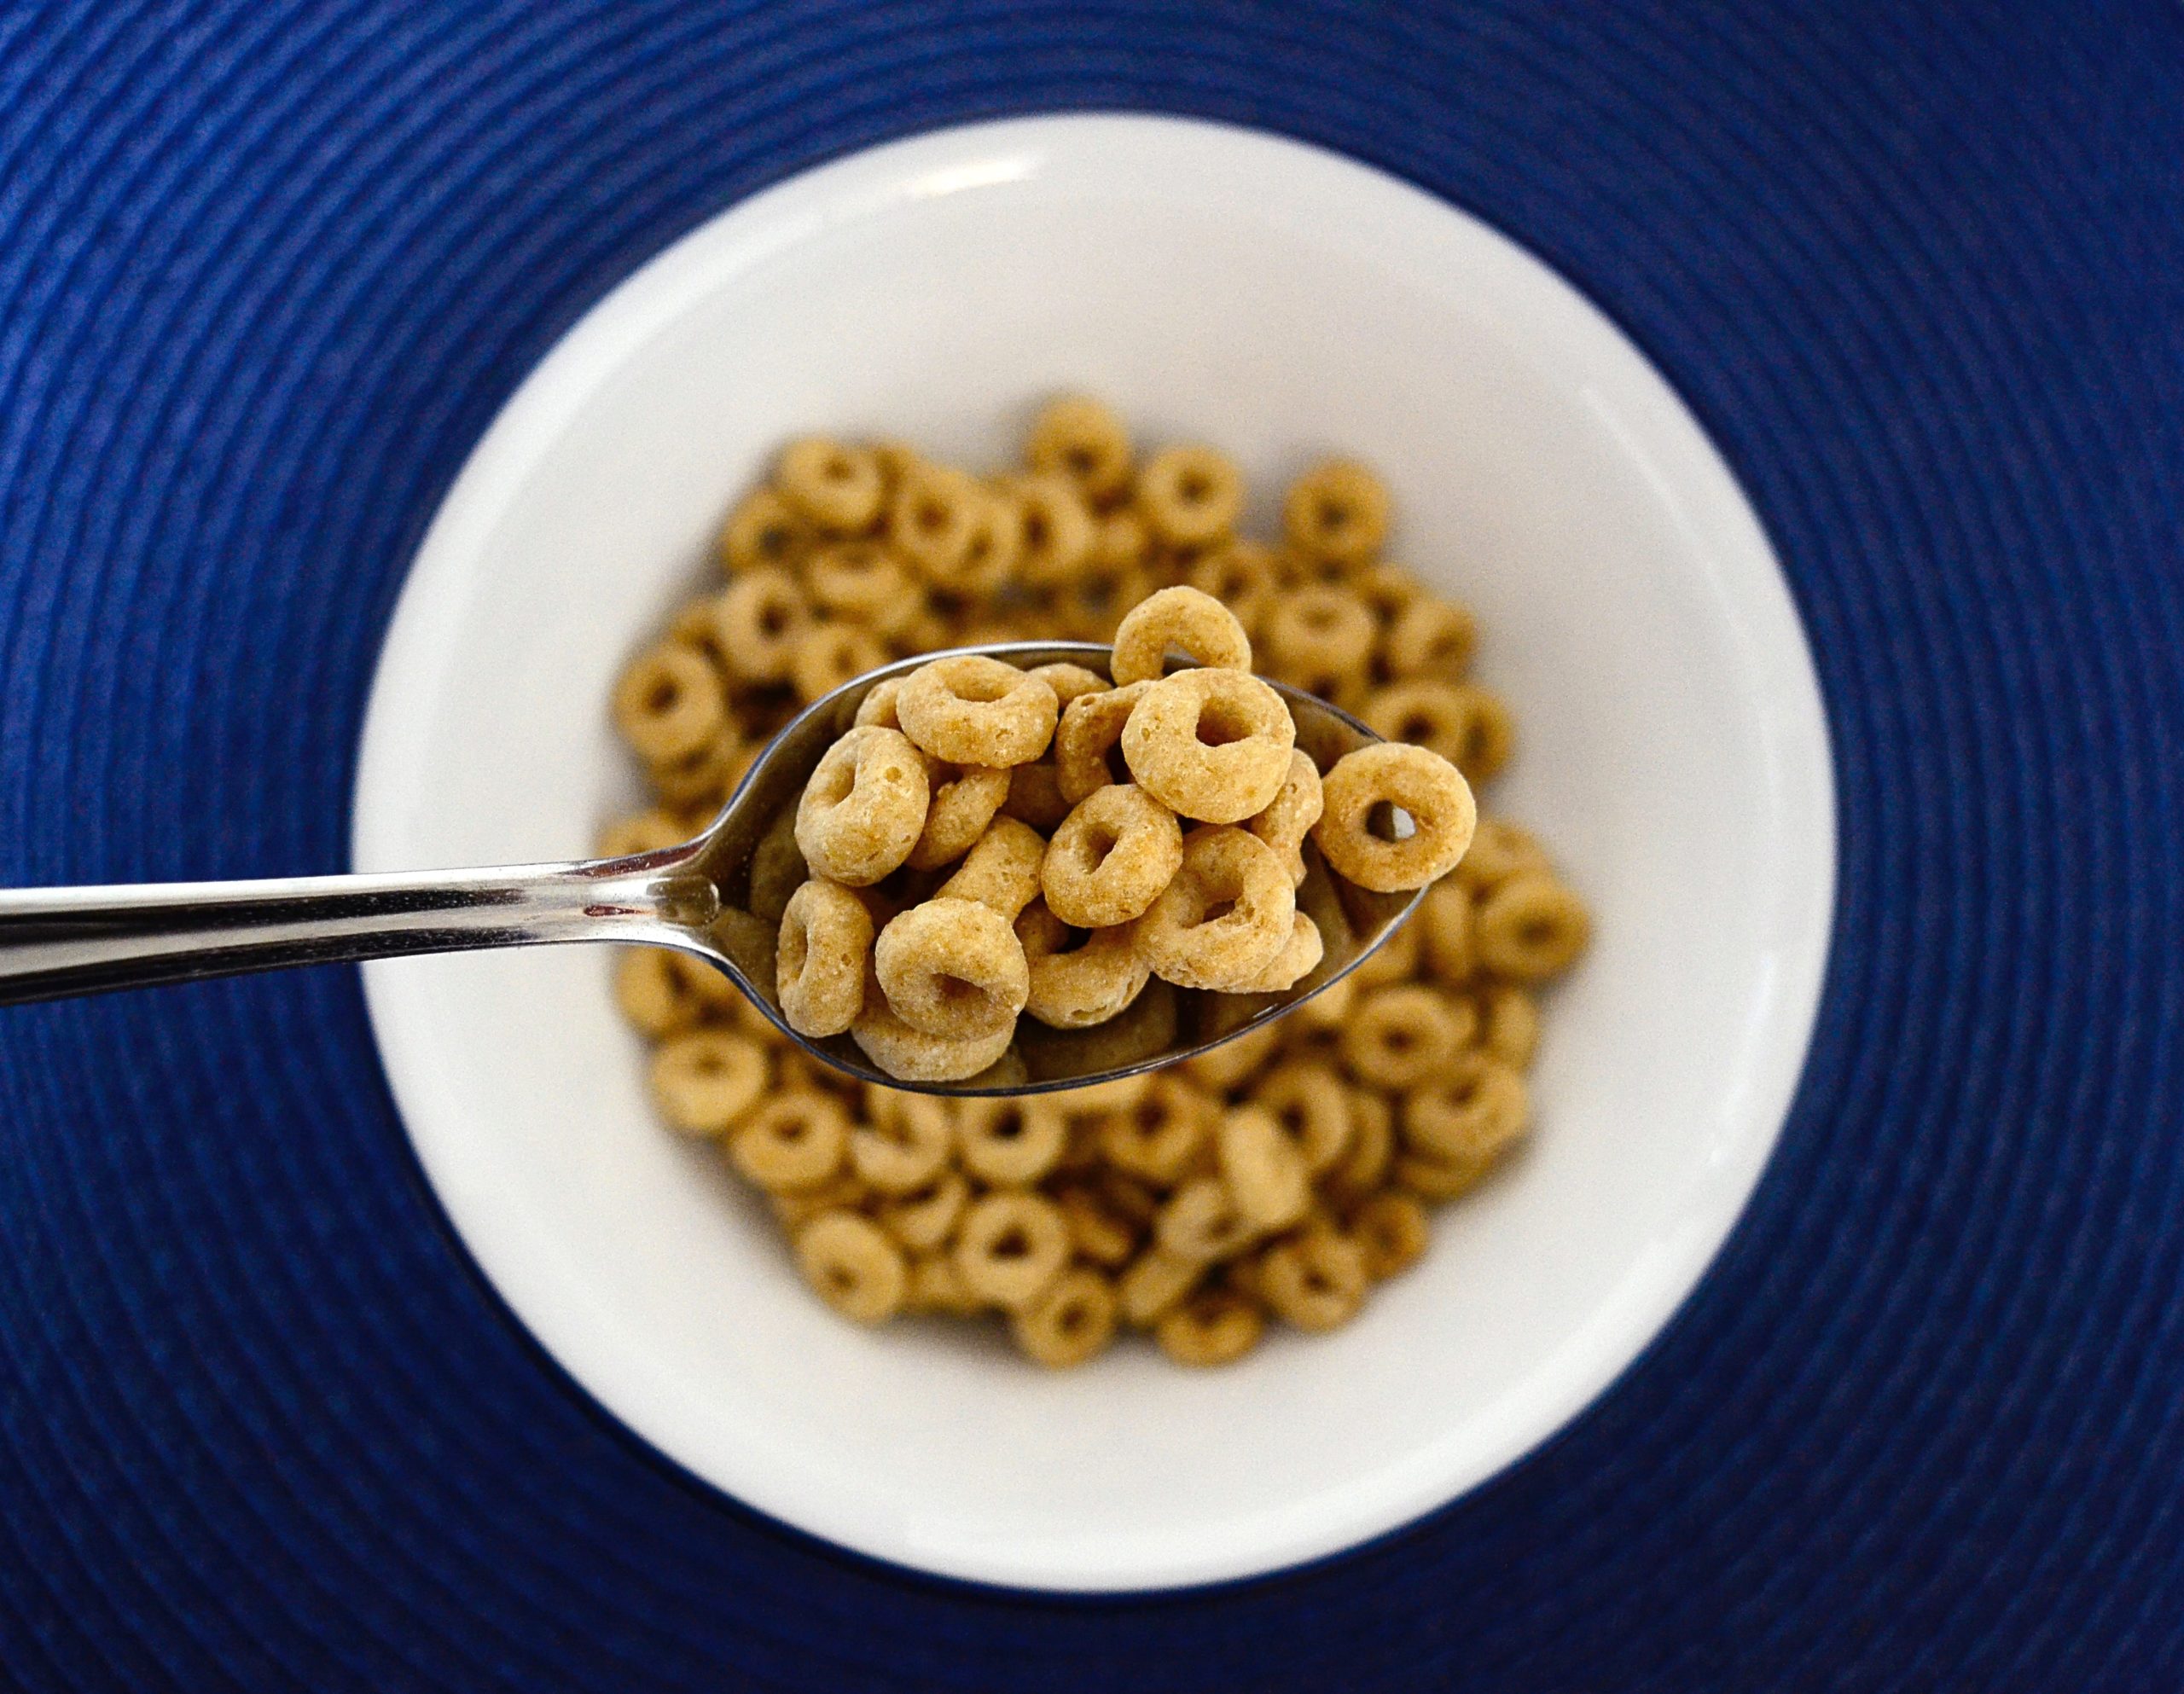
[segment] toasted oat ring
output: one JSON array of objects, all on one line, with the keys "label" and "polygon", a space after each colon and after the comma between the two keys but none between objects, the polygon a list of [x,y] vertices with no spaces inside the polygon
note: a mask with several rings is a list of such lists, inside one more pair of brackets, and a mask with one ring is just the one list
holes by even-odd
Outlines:
[{"label": "toasted oat ring", "polygon": [[794,1250],[801,1273],[832,1308],[857,1322],[870,1325],[886,1320],[901,1309],[908,1286],[908,1267],[902,1250],[874,1221],[850,1210],[821,1212],[796,1232]]},{"label": "toasted oat ring", "polygon": [[1036,473],[1014,479],[1009,485],[1017,502],[1022,537],[1018,571],[1024,582],[1039,586],[1054,586],[1068,583],[1083,566],[1095,542],[1096,525],[1080,491],[1066,476],[1052,473]]},{"label": "toasted oat ring", "polygon": [[880,516],[886,488],[879,460],[869,449],[856,448],[824,438],[805,438],[784,447],[776,465],[775,482],[784,499],[820,530],[836,534],[853,534],[868,529]]},{"label": "toasted oat ring", "polygon": [[1474,910],[1471,893],[1460,880],[1447,879],[1434,885],[1425,895],[1418,921],[1426,955],[1435,978],[1450,987],[1460,987],[1470,980],[1477,964],[1474,935]]},{"label": "toasted oat ring", "polygon": [[1464,1054],[1443,1087],[1409,1096],[1403,1107],[1403,1134],[1411,1151],[1427,1158],[1450,1163],[1483,1163],[1493,1159],[1523,1136],[1529,1119],[1529,1094],[1521,1074],[1513,1067],[1480,1052]]},{"label": "toasted oat ring", "polygon": [[1288,774],[1296,728],[1285,701],[1268,683],[1240,670],[1196,668],[1149,683],[1130,711],[1120,737],[1125,762],[1136,781],[1182,816],[1214,824],[1234,824],[1264,809],[1280,792]]},{"label": "toasted oat ring", "polygon": [[936,891],[935,899],[974,901],[992,909],[1010,924],[1037,895],[1046,844],[1033,828],[1015,818],[995,818],[955,873]]},{"label": "toasted oat ring", "polygon": [[1233,991],[1266,972],[1292,937],[1295,914],[1294,887],[1273,850],[1244,830],[1231,826],[1201,827],[1183,838],[1182,866],[1172,881],[1137,924],[1138,948],[1155,974],[1181,987]]},{"label": "toasted oat ring", "polygon": [[1056,661],[1032,667],[1024,674],[1046,681],[1054,690],[1059,702],[1065,710],[1072,700],[1088,694],[1107,692],[1112,687],[1108,680],[1086,667],[1066,661]]},{"label": "toasted oat ring", "polygon": [[[1477,820],[1470,786],[1453,764],[1423,748],[1385,742],[1356,750],[1342,757],[1322,779],[1324,811],[1312,833],[1331,869],[1359,886],[1380,893],[1422,887],[1455,868],[1469,846]],[[1414,832],[1401,840],[1381,835],[1373,828],[1374,809],[1384,805],[1398,808],[1410,817]]]},{"label": "toasted oat ring", "polygon": [[1162,1351],[1176,1363],[1208,1368],[1232,1362],[1251,1351],[1263,1336],[1263,1320],[1258,1308],[1243,1295],[1232,1290],[1216,1288],[1196,1293],[1170,1307],[1154,1326],[1154,1337]]},{"label": "toasted oat ring", "polygon": [[759,683],[783,682],[789,678],[796,649],[811,624],[811,612],[800,588],[785,571],[770,566],[750,569],[738,575],[714,603],[717,646],[735,675],[746,682]]},{"label": "toasted oat ring", "polygon": [[1480,902],[1475,918],[1475,937],[1480,961],[1491,972],[1522,981],[1539,981],[1566,970],[1583,952],[1589,938],[1590,920],[1579,896],[1547,873],[1525,871],[1500,882]]},{"label": "toasted oat ring", "polygon": [[1182,862],[1182,832],[1172,811],[1132,783],[1098,788],[1072,811],[1048,843],[1041,869],[1041,888],[1049,910],[1066,925],[1093,930],[1126,923],[1148,908],[1171,881]]},{"label": "toasted oat ring", "polygon": [[906,734],[924,751],[953,763],[1001,768],[1036,760],[1052,740],[1060,706],[1051,684],[997,659],[975,654],[932,660],[909,675],[896,698],[896,710]]},{"label": "toasted oat ring", "polygon": [[1294,884],[1301,885],[1307,871],[1300,851],[1304,840],[1323,810],[1321,781],[1316,765],[1304,751],[1292,748],[1288,771],[1281,789],[1263,809],[1245,821],[1244,827],[1273,849],[1281,858]]},{"label": "toasted oat ring", "polygon": [[1346,564],[1362,564],[1381,548],[1387,534],[1390,503],[1385,486],[1370,469],[1354,461],[1330,460],[1317,466],[1292,483],[1284,500],[1284,529],[1292,542],[1314,557]]},{"label": "toasted oat ring", "polygon": [[[969,1199],[969,1184],[960,1172],[944,1169],[931,1182],[881,1207],[880,1220],[891,1234],[913,1252],[932,1252],[942,1247],[950,1239]],[[943,1113],[944,1127],[947,1123],[943,1103],[928,1096],[919,1096]],[[947,1148],[952,1150],[952,1128],[948,1128]]]},{"label": "toasted oat ring", "polygon": [[1529,831],[1504,819],[1482,816],[1477,823],[1472,844],[1454,875],[1455,880],[1478,895],[1522,871],[1548,872],[1550,864],[1544,850]]},{"label": "toasted oat ring", "polygon": [[1069,1141],[1066,1116],[1046,1097],[1005,1098],[971,1098],[956,1102],[959,1147],[963,1168],[973,1176],[993,1187],[1021,1187],[1037,1182],[1054,1169]]},{"label": "toasted oat ring", "polygon": [[1292,1059],[1284,1062],[1262,1079],[1253,1094],[1254,1102],[1270,1111],[1296,1140],[1308,1169],[1316,1177],[1331,1168],[1350,1149],[1356,1126],[1350,1106],[1351,1092],[1331,1066],[1314,1060]]},{"label": "toasted oat ring", "polygon": [[1216,1137],[1221,1177],[1243,1219],[1261,1232],[1287,1228],[1301,1219],[1311,1201],[1310,1176],[1298,1147],[1273,1114],[1262,1107],[1246,1104],[1225,1113]]},{"label": "toasted oat ring", "polygon": [[979,1310],[979,1302],[964,1289],[950,1258],[940,1253],[924,1253],[910,1257],[909,1286],[903,1310],[914,1313],[942,1313],[959,1316],[970,1316]]},{"label": "toasted oat ring", "polygon": [[1118,688],[1085,693],[1071,699],[1060,712],[1054,739],[1054,757],[1061,797],[1070,804],[1078,803],[1098,787],[1132,780],[1118,751],[1125,724],[1148,684],[1141,682]]},{"label": "toasted oat ring", "polygon": [[905,862],[914,870],[933,870],[962,857],[979,842],[1008,795],[1011,779],[1008,770],[985,767],[961,767],[935,761],[931,771],[931,795],[924,828]]},{"label": "toasted oat ring", "polygon": [[917,612],[919,592],[903,566],[880,541],[867,539],[839,542],[818,552],[805,566],[804,581],[813,601],[828,613],[863,624],[881,635],[897,635]]},{"label": "toasted oat ring", "polygon": [[1031,1304],[1010,1314],[1010,1329],[1019,1347],[1033,1360],[1051,1368],[1068,1368],[1082,1364],[1105,1349],[1113,1337],[1118,1318],[1118,1300],[1112,1284],[1098,1272],[1084,1266],[1066,1270]]},{"label": "toasted oat ring", "polygon": [[1371,1193],[1384,1183],[1395,1148],[1395,1112],[1385,1097],[1362,1088],[1350,1091],[1348,1100],[1351,1126],[1350,1145],[1340,1160],[1324,1175],[1323,1181],[1329,1193],[1354,1198]]},{"label": "toasted oat ring", "polygon": [[1103,500],[1122,492],[1130,482],[1133,451],[1125,426],[1112,410],[1096,399],[1064,396],[1043,407],[1032,426],[1025,447],[1025,461],[1034,472],[1066,475],[1092,500]]},{"label": "toasted oat ring", "polygon": [[903,680],[901,676],[889,676],[874,684],[859,704],[854,717],[854,727],[882,727],[899,731],[901,726],[894,706]]},{"label": "toasted oat ring", "polygon": [[1381,649],[1388,670],[1398,678],[1430,675],[1447,680],[1459,679],[1467,670],[1477,647],[1477,623],[1467,610],[1452,602],[1420,595],[1397,612],[1382,640]]},{"label": "toasted oat ring", "polygon": [[1239,539],[1194,561],[1187,573],[1188,584],[1210,595],[1231,612],[1248,635],[1258,629],[1273,604],[1277,589],[1272,551],[1261,543]]},{"label": "toasted oat ring", "polygon": [[1369,1280],[1363,1254],[1356,1244],[1332,1229],[1306,1229],[1266,1249],[1258,1260],[1258,1288],[1271,1310],[1294,1326],[1309,1332],[1324,1332],[1350,1320],[1362,1305]]},{"label": "toasted oat ring", "polygon": [[634,947],[625,949],[616,967],[614,983],[615,1001],[625,1018],[644,1034],[655,1039],[679,1034],[699,1023],[706,1008],[729,1009],[741,1000],[733,983],[709,962],[671,949]]},{"label": "toasted oat ring", "polygon": [[1050,831],[1066,816],[1072,803],[1062,796],[1057,766],[1050,752],[1047,757],[1009,768],[1010,788],[1002,809],[1003,814],[1038,829]]},{"label": "toasted oat ring", "polygon": [[964,1289],[981,1300],[1014,1312],[1029,1306],[1046,1291],[1066,1266],[1071,1248],[1067,1225],[1058,1208],[1044,1197],[1018,1190],[987,1195],[971,1204],[959,1226],[952,1257]]},{"label": "toasted oat ring", "polygon": [[840,1168],[846,1149],[850,1125],[845,1109],[834,1096],[813,1088],[793,1088],[763,1100],[743,1118],[730,1137],[729,1150],[733,1161],[748,1179],[772,1192],[813,1188],[834,1175]]},{"label": "toasted oat ring", "polygon": [[1261,641],[1279,671],[1362,678],[1368,670],[1379,626],[1374,614],[1352,592],[1342,588],[1314,585],[1275,596],[1266,614]]},{"label": "toasted oat ring", "polygon": [[1007,918],[979,902],[941,897],[912,908],[891,920],[880,931],[873,950],[874,970],[891,1008],[903,1021],[921,1032],[956,1041],[975,1041],[1013,1026],[1029,991],[1025,957]]},{"label": "toasted oat ring", "polygon": [[1140,1327],[1150,1327],[1186,1297],[1207,1270],[1204,1264],[1171,1255],[1156,1246],[1148,1249],[1127,1266],[1117,1285],[1122,1314],[1127,1321]]},{"label": "toasted oat ring", "polygon": [[676,759],[707,747],[720,734],[727,721],[723,686],[712,661],[695,647],[666,641],[644,652],[623,672],[614,692],[613,710],[618,726],[628,744],[646,760],[657,763]]},{"label": "toasted oat ring", "polygon": [[695,1030],[671,1037],[658,1048],[652,1061],[650,1081],[653,1094],[662,1113],[674,1128],[695,1134],[718,1134],[729,1128],[758,1099],[765,1086],[767,1067],[764,1052],[747,1036],[717,1028]]},{"label": "toasted oat ring", "polygon": [[812,873],[851,886],[868,886],[903,864],[923,831],[930,796],[926,762],[922,753],[902,733],[874,725],[853,728],[826,752],[809,780],[796,813],[795,841]]},{"label": "toasted oat ring", "polygon": [[1217,1262],[1240,1252],[1259,1233],[1259,1227],[1241,1210],[1236,1197],[1219,1175],[1196,1177],[1178,1188],[1163,1207],[1155,1224],[1155,1238],[1160,1248],[1176,1256],[1203,1262]]},{"label": "toasted oat ring", "polygon": [[870,1087],[867,1090],[867,1118],[851,1131],[848,1151],[851,1168],[864,1182],[888,1195],[909,1195],[926,1187],[939,1178],[956,1147],[955,1128],[948,1103],[932,1096]]},{"label": "toasted oat ring", "polygon": [[775,957],[775,993],[783,1015],[799,1034],[817,1038],[846,1031],[862,1010],[874,934],[873,917],[863,900],[843,885],[821,879],[805,881],[791,897],[782,914]]},{"label": "toasted oat ring", "polygon": [[1309,914],[1300,910],[1294,914],[1291,934],[1271,963],[1260,973],[1248,981],[1240,991],[1253,994],[1279,993],[1287,990],[1316,969],[1324,955],[1324,942],[1317,925]]},{"label": "toasted oat ring", "polygon": [[851,624],[828,624],[812,628],[799,643],[791,659],[790,681],[801,703],[813,704],[838,687],[886,663],[890,654],[880,635],[869,629]]},{"label": "toasted oat ring", "polygon": [[971,550],[978,527],[989,513],[990,502],[987,490],[967,473],[920,460],[901,467],[888,508],[888,532],[892,543],[911,567],[929,582],[950,587]]},{"label": "toasted oat ring", "polygon": [[814,539],[811,525],[774,489],[762,486],[746,497],[731,514],[720,536],[719,551],[723,566],[732,574],[794,565],[809,549]]},{"label": "toasted oat ring", "polygon": [[1178,586],[1159,589],[1129,610],[1120,621],[1114,637],[1111,673],[1117,687],[1164,676],[1169,648],[1178,648],[1202,667],[1250,670],[1252,663],[1252,644],[1240,620],[1221,602],[1194,587]]},{"label": "toasted oat ring", "polygon": [[1531,1064],[1536,1050],[1540,1031],[1540,1017],[1536,1001],[1524,988],[1505,983],[1487,993],[1484,1001],[1484,1033],[1479,1045],[1492,1056],[1521,1071]]},{"label": "toasted oat ring", "polygon": [[1171,1185],[1205,1146],[1213,1129],[1217,1107],[1210,1095],[1179,1076],[1164,1073],[1155,1076],[1145,1095],[1134,1106],[1112,1111],[1101,1122],[1100,1141],[1109,1163],[1119,1170],[1160,1186]]},{"label": "toasted oat ring", "polygon": [[883,992],[868,992],[864,1010],[850,1029],[851,1037],[870,1061],[890,1076],[906,1081],[945,1082],[966,1080],[990,1069],[1008,1052],[1014,1033],[1013,1022],[989,1035],[966,1041],[927,1035],[900,1019],[888,1005]]},{"label": "toasted oat ring", "polygon": [[1414,677],[1388,684],[1368,698],[1360,716],[1368,726],[1386,740],[1426,747],[1453,764],[1460,764],[1474,731],[1476,691],[1433,677]]},{"label": "toasted oat ring", "polygon": [[1484,782],[1494,777],[1507,764],[1513,753],[1516,731],[1513,712],[1501,696],[1473,683],[1459,684],[1458,691],[1464,698],[1469,714],[1463,743],[1453,759],[1471,782]]},{"label": "toasted oat ring", "polygon": [[1384,1280],[1404,1270],[1422,1256],[1430,1241],[1431,1224],[1424,1208],[1410,1195],[1386,1191],[1362,1202],[1348,1219],[1348,1232],[1358,1248],[1367,1276],[1374,1281]]},{"label": "toasted oat ring", "polygon": [[1339,1045],[1345,1064],[1362,1082],[1392,1090],[1411,1089],[1447,1074],[1477,1033],[1477,1013],[1468,1001],[1453,1000],[1426,984],[1412,983],[1377,988],[1367,994],[1339,1034]]},{"label": "toasted oat ring", "polygon": [[1054,916],[1041,899],[1025,905],[1014,926],[1025,951],[1030,982],[1025,1012],[1049,1027],[1073,1030],[1104,1023],[1130,1007],[1150,979],[1150,968],[1139,954],[1134,933],[1127,925],[1080,932]]},{"label": "toasted oat ring", "polygon": [[1094,1190],[1074,1186],[1058,1190],[1055,1198],[1069,1226],[1073,1252],[1079,1257],[1111,1268],[1126,1264],[1136,1249],[1140,1233],[1130,1221],[1107,1206]]},{"label": "toasted oat ring", "polygon": [[1244,481],[1234,462],[1215,448],[1187,443],[1162,450],[1140,468],[1136,480],[1137,506],[1148,525],[1161,539],[1179,547],[1201,546],[1225,538],[1233,529],[1242,508]]}]

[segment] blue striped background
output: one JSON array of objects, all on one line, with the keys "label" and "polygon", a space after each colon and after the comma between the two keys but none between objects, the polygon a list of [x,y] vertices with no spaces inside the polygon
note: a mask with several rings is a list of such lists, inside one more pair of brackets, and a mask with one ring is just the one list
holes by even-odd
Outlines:
[{"label": "blue striped background", "polygon": [[363,692],[405,560],[468,447],[556,333],[646,255],[751,189],[868,142],[978,116],[1078,106],[1163,109],[1258,125],[1355,154],[1475,210],[1545,255],[1622,322],[1699,412],[1770,526],[1814,639],[1840,766],[1843,902],[1821,1028],[1798,1107],[1753,1208],[1692,1306],[1612,1395],[1540,1456],[1412,1531],[1313,1571],[1205,1594],[1076,1604],[940,1586],[839,1556],[723,1502],[641,1448],[580,1397],[514,1326],[448,1236],[401,1138],[346,970],[0,1012],[0,1681],[22,1688],[1252,1690],[2165,1689],[2184,1685],[2184,11],[2166,3],[1585,3],[1420,6],[653,0],[90,0],[0,9],[0,879],[24,882],[306,872],[340,865]]}]

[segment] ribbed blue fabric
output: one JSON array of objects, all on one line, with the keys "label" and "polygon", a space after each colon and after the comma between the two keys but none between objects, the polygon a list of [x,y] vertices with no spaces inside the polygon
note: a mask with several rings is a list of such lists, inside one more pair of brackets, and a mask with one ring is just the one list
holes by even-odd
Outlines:
[{"label": "ribbed blue fabric", "polygon": [[1842,904],[1818,1039],[1780,1153],[1723,1258],[1666,1336],[1604,1401],[1541,1455],[1409,1532],[1305,1573],[1187,1597],[1069,1603],[942,1585],[859,1562],[756,1518],[645,1451],[579,1395],[513,1323],[451,1239],[405,1147],[346,969],[0,1012],[0,1681],[20,1689],[511,1690],[2176,1690],[2184,1678],[2184,12],[2171,4],[1476,3],[1461,6],[648,0],[90,0],[0,11],[0,880],[29,884],[338,868],[363,696],[404,565],[465,451],[556,332],[648,253],[753,188],[867,142],[979,115],[1091,106],[1176,111],[1258,125],[1349,152],[1475,210],[1545,256],[1623,323],[1699,412],[1769,525],[1814,641],[1840,767]]}]

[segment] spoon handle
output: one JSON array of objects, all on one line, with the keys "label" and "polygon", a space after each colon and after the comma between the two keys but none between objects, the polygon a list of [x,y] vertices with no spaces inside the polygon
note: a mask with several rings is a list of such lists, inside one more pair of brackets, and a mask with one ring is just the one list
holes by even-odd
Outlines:
[{"label": "spoon handle", "polygon": [[684,923],[709,921],[716,896],[682,849],[617,860],[419,873],[375,873],[245,881],[0,890],[0,1005],[317,963],[575,941],[688,943]]}]

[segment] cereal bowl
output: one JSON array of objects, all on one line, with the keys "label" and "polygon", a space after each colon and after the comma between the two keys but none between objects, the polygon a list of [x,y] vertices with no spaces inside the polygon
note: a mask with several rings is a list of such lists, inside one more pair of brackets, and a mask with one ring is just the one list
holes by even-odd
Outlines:
[{"label": "cereal bowl", "polygon": [[1227,1371],[1187,1372],[1136,1347],[1051,1376],[979,1335],[917,1320],[871,1333],[844,1325],[799,1283],[764,1208],[712,1152],[663,1129],[645,1098],[642,1047],[615,1015],[607,955],[585,949],[373,963],[365,989],[388,1076],[423,1168],[453,1227],[516,1317],[597,1401],[670,1459],[748,1506],[857,1552],[944,1575],[1054,1590],[1145,1589],[1239,1578],[1331,1554],[1432,1511],[1520,1457],[1609,1387],[1694,1286],[1757,1180],[1795,1087],[1814,1015],[1832,911],[1834,828],[1825,722],[1801,629],[1765,537],[1721,460],[1659,375],[1596,309],[1503,235],[1422,193],[1330,154],[1242,131],[1170,119],[1082,115],[982,125],[889,145],[805,174],[730,210],[670,248],[592,309],[525,383],[475,450],[424,541],[391,629],[369,712],[355,808],[360,869],[568,857],[637,792],[604,706],[619,666],[706,572],[721,513],[786,436],[811,430],[905,437],[960,461],[999,462],[1036,402],[1063,388],[1100,392],[1151,436],[1217,441],[1241,460],[1261,506],[1304,463],[1336,449],[1380,466],[1399,502],[1394,556],[1476,608],[1486,635],[1478,671],[1514,703],[1525,740],[1495,808],[1539,827],[1598,917],[1594,951],[1550,1003],[1531,1145],[1440,1221],[1428,1256],[1331,1335],[1281,1334]]}]

